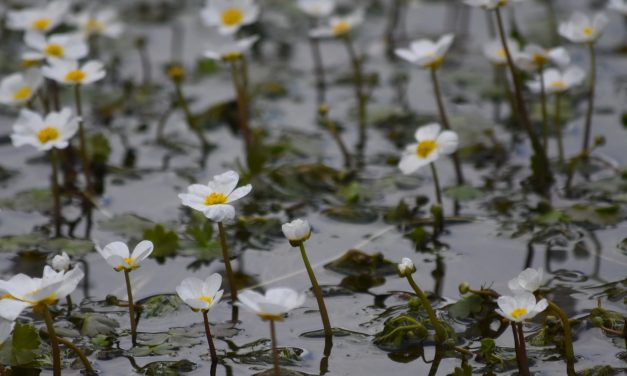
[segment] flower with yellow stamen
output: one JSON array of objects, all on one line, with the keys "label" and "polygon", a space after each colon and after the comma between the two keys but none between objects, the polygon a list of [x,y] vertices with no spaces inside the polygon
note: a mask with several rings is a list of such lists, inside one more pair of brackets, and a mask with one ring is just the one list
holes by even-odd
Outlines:
[{"label": "flower with yellow stamen", "polygon": [[220,274],[215,273],[211,275],[204,281],[194,277],[186,278],[177,286],[176,291],[181,300],[189,306],[193,311],[208,311],[221,300],[224,291],[220,289],[222,278]]},{"label": "flower with yellow stamen", "polygon": [[141,262],[145,259],[152,253],[154,246],[152,242],[147,240],[143,240],[137,244],[132,253],[130,251],[126,244],[118,241],[110,243],[103,248],[96,247],[98,251],[108,264],[116,271],[122,271],[124,270],[131,271],[140,267]]},{"label": "flower with yellow stamen", "polygon": [[84,11],[70,17],[69,23],[73,24],[81,33],[86,38],[94,36],[102,36],[114,39],[116,39],[120,37],[124,31],[124,24],[120,21],[118,12],[114,8],[93,9],[89,8]]},{"label": "flower with yellow stamen", "polygon": [[14,11],[7,12],[7,27],[12,30],[29,31],[35,31],[43,34],[49,32],[61,24],[63,20],[69,13],[71,4],[69,0],[58,0],[50,2],[46,5],[42,7],[32,7]]},{"label": "flower with yellow stamen", "polygon": [[226,35],[235,33],[242,27],[253,23],[257,21],[259,14],[259,7],[254,0],[208,0],[201,13],[202,18],[205,24],[210,27],[218,27],[219,32]]},{"label": "flower with yellow stamen", "polygon": [[90,61],[80,66],[77,60],[64,60],[52,58],[49,61],[49,65],[44,66],[42,69],[43,74],[48,78],[52,79],[60,83],[70,85],[83,85],[92,83],[104,78],[106,74],[102,63],[94,60]]},{"label": "flower with yellow stamen", "polygon": [[[505,50],[502,43],[500,39],[494,39],[485,44],[483,48],[483,53],[486,58],[492,63],[496,65],[503,65],[507,64],[507,58]],[[516,40],[512,39],[507,39],[507,45],[512,56],[517,56],[520,52],[520,45]]]},{"label": "flower with yellow stamen", "polygon": [[233,171],[229,171],[215,176],[207,185],[195,184],[189,186],[187,193],[178,194],[182,204],[196,210],[203,212],[206,217],[213,221],[217,222],[230,221],[234,219],[235,214],[235,210],[231,203],[247,195],[252,189],[251,184],[236,188],[239,180],[239,175]]},{"label": "flower with yellow stamen", "polygon": [[437,69],[442,63],[454,40],[454,34],[446,34],[434,42],[428,39],[424,39],[412,42],[407,50],[401,48],[395,50],[396,55],[409,62],[415,64],[424,69]]},{"label": "flower with yellow stamen", "polygon": [[61,59],[78,60],[87,56],[88,52],[88,46],[80,35],[71,33],[61,34],[54,34],[48,37],[41,33],[29,31],[25,35],[24,41],[28,49],[22,56],[22,60],[37,61],[45,59]]},{"label": "flower with yellow stamen", "polygon": [[547,49],[535,44],[528,44],[519,54],[513,54],[515,63],[519,68],[529,72],[537,72],[545,68],[547,65],[552,64],[561,67],[567,66],[570,62],[570,54],[562,47]]},{"label": "flower with yellow stamen", "polygon": [[42,151],[50,150],[53,148],[62,149],[68,146],[70,140],[76,133],[78,129],[77,119],[72,116],[72,112],[69,108],[65,108],[60,112],[51,112],[44,118],[37,113],[26,109],[22,109],[13,129],[11,137],[14,146],[31,145]]},{"label": "flower with yellow stamen", "polygon": [[30,69],[23,73],[17,73],[9,75],[0,81],[0,103],[7,105],[20,105],[30,101],[37,92],[43,83],[43,77],[39,69]]},{"label": "flower with yellow stamen", "polygon": [[364,10],[360,8],[345,16],[339,16],[331,17],[328,24],[314,29],[310,31],[310,36],[315,38],[344,37],[353,31],[364,22]]},{"label": "flower with yellow stamen", "polygon": [[239,296],[239,300],[236,304],[256,314],[264,321],[270,320],[281,321],[284,315],[290,311],[303,305],[306,298],[304,294],[301,294],[294,290],[287,288],[271,288],[263,295],[252,290],[245,290]]},{"label": "flower with yellow stamen", "polygon": [[591,17],[580,12],[576,12],[566,21],[561,23],[558,30],[560,35],[574,43],[582,44],[593,43],[597,41],[602,35],[603,31],[609,22],[609,20],[606,15],[602,13],[598,13]]},{"label": "flower with yellow stamen", "polygon": [[417,143],[413,144],[407,146],[399,164],[399,167],[404,174],[410,174],[416,171],[420,168],[436,161],[442,155],[448,155],[453,153],[457,150],[458,144],[458,137],[455,132],[447,130],[440,132],[441,128],[439,124],[433,123],[421,127],[416,131],[415,136]]},{"label": "flower with yellow stamen", "polygon": [[[542,74],[546,92],[550,94],[555,93],[562,93],[582,84],[586,76],[584,71],[580,68],[575,66],[571,66],[562,71],[552,68],[545,70]],[[542,89],[542,85],[539,75],[534,80],[527,83],[528,88],[535,93],[540,93]]]},{"label": "flower with yellow stamen", "polygon": [[213,39],[207,51],[205,51],[204,56],[213,60],[230,61],[239,59],[255,44],[260,37],[256,35],[239,39],[235,39],[231,36],[219,36]]},{"label": "flower with yellow stamen", "polygon": [[311,17],[318,18],[327,17],[332,13],[336,6],[336,0],[298,0],[298,7],[306,14]]},{"label": "flower with yellow stamen", "polygon": [[530,319],[542,312],[548,307],[548,303],[546,299],[544,299],[537,301],[535,296],[528,292],[520,292],[513,297],[509,296],[501,296],[496,300],[499,308],[495,311],[503,317],[511,321],[519,323],[527,319]]}]

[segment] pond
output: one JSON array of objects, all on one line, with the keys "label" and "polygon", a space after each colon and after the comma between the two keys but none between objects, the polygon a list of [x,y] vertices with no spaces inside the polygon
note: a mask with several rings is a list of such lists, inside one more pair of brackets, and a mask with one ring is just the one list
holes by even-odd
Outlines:
[{"label": "pond", "polygon": [[[107,76],[91,84],[64,84],[48,77],[39,94],[26,104],[1,106],[0,276],[4,281],[19,273],[38,278],[54,256],[66,251],[85,275],[71,295],[72,310],[64,298],[49,306],[57,335],[81,349],[99,375],[274,375],[269,325],[248,309],[239,308],[235,323],[218,226],[199,212],[183,205],[178,195],[231,169],[239,174],[241,185],[252,184],[252,191],[234,203],[234,221],[223,224],[238,292],[288,287],[306,295],[306,302],[275,323],[282,375],[512,375],[520,371],[510,323],[496,313],[498,294],[511,295],[507,283],[527,267],[545,271],[538,294],[556,304],[570,319],[574,369],[580,375],[618,375],[627,372],[627,153],[627,15],[607,8],[604,1],[525,1],[488,11],[456,1],[367,0],[339,1],[333,13],[354,17],[332,21],[329,37],[309,38],[310,29],[329,24],[326,16],[314,21],[297,6],[298,1],[262,0],[258,19],[236,31],[239,37],[259,35],[239,52],[221,49],[227,43],[217,27],[207,25],[204,1],[138,0],[106,2],[119,16],[124,28],[106,35],[104,25],[92,24],[88,58],[102,61]],[[498,65],[485,58],[484,46],[499,35],[495,14],[501,15],[511,42],[566,48],[571,64],[586,72],[578,84],[558,97],[547,90],[547,109],[532,88],[537,73],[514,68],[520,81],[512,81],[506,55]],[[44,114],[58,103],[75,111],[78,87],[86,136],[84,151],[77,134],[67,148],[49,154],[31,146],[14,147],[11,130],[23,107]],[[1,375],[53,375],[50,331],[37,305],[21,312],[12,334],[0,348]],[[529,366],[534,375],[571,375],[563,323],[552,310],[525,321],[523,328]],[[413,136],[419,126],[443,122],[442,111],[460,140],[456,153],[442,152],[435,165],[443,198],[439,207],[432,172],[427,166],[404,174],[398,167],[408,144],[412,155],[431,154]],[[175,288],[187,277],[205,279],[214,272],[223,275],[224,296],[208,313],[219,362],[211,363],[202,317],[178,298]],[[118,240],[132,247],[145,239],[154,242],[154,252],[129,274],[138,319],[136,342],[132,338],[124,272],[116,272],[96,249]],[[304,245],[322,291],[335,336],[325,339],[316,299],[300,251],[286,240],[280,225],[297,218],[307,219],[313,231]],[[23,70],[24,31],[11,26],[6,13],[25,7],[45,7],[46,1],[4,1],[1,60],[2,78]],[[558,34],[558,25],[577,11],[590,15],[603,10],[609,19],[598,42],[577,44]],[[421,68],[393,53],[419,39],[437,40],[449,32],[455,36],[449,51]],[[102,1],[74,1],[49,34],[75,32],[68,14],[98,14]],[[429,298],[427,306],[397,270],[403,257],[414,261],[413,279]],[[84,375],[77,354],[61,345],[62,375]],[[591,84],[595,87],[589,148],[582,152]],[[60,212],[57,219],[50,156],[58,156]],[[439,342],[426,310],[431,304],[449,339]],[[555,119],[560,116],[563,159],[558,149]],[[590,45],[596,53],[596,81],[591,79]],[[204,56],[207,49],[223,53],[217,61]],[[29,64],[60,64],[49,56]],[[63,2],[50,2],[49,18]],[[538,151],[529,131],[544,143]],[[437,77],[441,107],[432,81]],[[316,51],[324,66],[317,67]]]}]

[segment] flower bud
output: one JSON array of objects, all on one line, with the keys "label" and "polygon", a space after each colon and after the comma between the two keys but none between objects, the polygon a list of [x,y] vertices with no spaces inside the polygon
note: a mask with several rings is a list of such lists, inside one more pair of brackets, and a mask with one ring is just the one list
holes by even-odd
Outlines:
[{"label": "flower bud", "polygon": [[401,277],[406,277],[414,273],[416,270],[412,260],[408,258],[403,258],[401,262],[401,263],[398,264],[398,272]]},{"label": "flower bud", "polygon": [[51,265],[54,270],[58,272],[67,271],[70,269],[70,259],[66,252],[62,252],[62,254],[54,256],[51,262]]},{"label": "flower bud", "polygon": [[292,246],[296,247],[301,245],[304,241],[308,240],[311,234],[311,227],[307,220],[297,219],[293,221],[286,223],[282,225],[282,231],[285,236],[289,241]]}]

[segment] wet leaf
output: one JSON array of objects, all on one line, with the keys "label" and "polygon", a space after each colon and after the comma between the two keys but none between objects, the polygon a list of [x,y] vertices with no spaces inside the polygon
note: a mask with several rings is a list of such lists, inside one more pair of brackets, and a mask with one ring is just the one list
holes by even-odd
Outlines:
[{"label": "wet leaf", "polygon": [[117,215],[109,219],[99,222],[99,225],[102,230],[113,232],[121,236],[128,238],[137,239],[141,238],[146,230],[154,227],[155,223],[147,219],[134,214],[120,214],[122,215]]},{"label": "wet leaf", "polygon": [[574,222],[583,222],[595,225],[604,226],[617,224],[621,219],[623,215],[620,206],[616,205],[604,206],[597,206],[581,204],[578,204],[564,210]]},{"label": "wet leaf", "polygon": [[396,264],[384,258],[384,256],[380,253],[369,255],[359,250],[352,249],[348,251],[337,259],[325,265],[325,268],[344,275],[355,276],[365,275],[374,276],[386,276],[396,274]]},{"label": "wet leaf", "polygon": [[356,224],[365,224],[374,222],[378,219],[378,215],[377,211],[369,207],[353,205],[345,205],[336,207],[328,208],[322,211],[323,214],[332,219],[337,221]]},{"label": "wet leaf", "polygon": [[153,362],[146,365],[139,370],[140,373],[147,376],[177,376],[182,373],[186,373],[194,371],[197,367],[197,365],[189,360],[184,359],[177,361],[163,361]]},{"label": "wet leaf", "polygon": [[143,239],[152,241],[154,245],[154,250],[150,256],[158,260],[162,261],[167,257],[171,257],[175,256],[179,247],[179,239],[177,234],[173,231],[166,231],[163,225],[159,224],[154,227],[145,230],[143,234]]},{"label": "wet leaf", "polygon": [[464,296],[456,302],[446,307],[449,313],[453,318],[460,319],[466,319],[472,316],[471,315],[480,313],[483,308],[484,299],[480,296],[475,294],[471,294]]},{"label": "wet leaf", "polygon": [[29,190],[20,192],[11,198],[6,198],[0,199],[0,209],[20,211],[23,212],[31,212],[35,211],[40,212],[48,212],[52,211],[53,205],[53,201],[51,192],[49,188],[36,188]]},{"label": "wet leaf", "polygon": [[32,252],[53,253],[66,252],[72,256],[81,256],[89,253],[95,248],[91,241],[87,240],[64,238],[59,238],[51,239],[40,233],[33,233],[26,235],[7,236],[0,238],[0,251],[7,252]]},{"label": "wet leaf", "polygon": [[95,337],[99,335],[113,335],[120,324],[115,320],[110,318],[103,314],[97,313],[75,313],[70,317],[70,321],[76,325],[82,335],[90,337]]},{"label": "wet leaf", "polygon": [[444,194],[448,197],[454,200],[461,201],[459,202],[472,201],[478,199],[484,196],[484,192],[477,188],[471,186],[465,185],[461,185],[459,186],[449,187],[444,190]]},{"label": "wet leaf", "polygon": [[178,310],[182,303],[181,299],[176,294],[165,294],[161,295],[156,295],[136,302],[142,306],[142,316],[145,318],[153,318],[155,317],[162,318],[169,315]]},{"label": "wet leaf", "polygon": [[31,364],[37,359],[39,346],[41,342],[37,329],[28,324],[23,324],[18,321],[15,325],[12,335],[2,346],[0,350],[0,359],[2,364],[14,366],[22,366]]},{"label": "wet leaf", "polygon": [[269,218],[258,216],[241,216],[235,224],[236,235],[237,239],[248,244],[249,247],[257,249],[271,249],[272,246],[275,240],[282,238],[281,226],[282,222],[278,219],[274,218]]}]

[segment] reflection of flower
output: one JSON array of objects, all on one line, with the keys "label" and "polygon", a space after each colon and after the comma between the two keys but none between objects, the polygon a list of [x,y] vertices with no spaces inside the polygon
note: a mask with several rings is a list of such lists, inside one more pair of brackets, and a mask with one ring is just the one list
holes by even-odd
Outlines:
[{"label": "reflection of flower", "polygon": [[543,280],[543,268],[535,269],[531,268],[527,268],[520,273],[516,278],[514,278],[508,282],[508,286],[511,291],[515,294],[523,292],[528,292],[532,293],[539,289],[542,284]]},{"label": "reflection of flower", "polygon": [[125,243],[119,241],[110,243],[103,248],[96,247],[97,251],[100,253],[107,263],[117,271],[128,270],[133,270],[140,267],[140,263],[152,253],[154,246],[152,242],[147,240],[143,240],[137,244],[132,253],[130,251],[128,247]]},{"label": "reflection of flower", "polygon": [[363,23],[364,19],[363,9],[360,8],[352,13],[345,16],[337,16],[331,17],[328,24],[311,30],[310,36],[315,38],[336,37],[341,37],[346,35],[353,31],[358,26]]},{"label": "reflection of flower", "polygon": [[235,216],[235,210],[231,203],[247,195],[252,189],[251,184],[236,188],[239,180],[239,175],[234,171],[228,171],[222,174],[214,176],[212,180],[207,185],[193,184],[188,187],[188,193],[179,194],[182,204],[196,210],[203,212],[206,217],[215,222],[232,221]]},{"label": "reflection of flower", "polygon": [[201,14],[203,20],[207,26],[217,26],[220,34],[234,34],[243,26],[256,22],[259,15],[259,7],[254,0],[208,0],[206,5]]},{"label": "reflection of flower", "polygon": [[282,225],[282,232],[292,245],[297,245],[309,239],[311,232],[311,227],[307,220],[297,219],[296,220]]},{"label": "reflection of flower", "polygon": [[446,34],[438,39],[436,42],[426,39],[422,39],[411,43],[409,49],[399,49],[395,50],[395,53],[402,58],[423,68],[437,69],[443,61],[445,56],[454,40],[454,34]]},{"label": "reflection of flower", "polygon": [[[568,91],[570,89],[583,83],[585,77],[585,73],[580,67],[572,66],[562,72],[557,69],[547,69],[542,73],[546,92],[549,93],[560,93]],[[537,93],[541,92],[541,85],[540,78],[538,77],[533,81],[529,82],[527,85],[532,91]]]},{"label": "reflection of flower", "polygon": [[63,252],[59,255],[55,255],[51,261],[51,264],[52,268],[58,272],[63,271],[68,271],[70,268],[71,262],[70,264],[70,259],[67,253]]},{"label": "reflection of flower", "polygon": [[398,271],[400,276],[402,277],[406,277],[409,275],[413,274],[416,270],[415,266],[412,260],[408,258],[402,258],[402,262],[398,264]]},{"label": "reflection of flower", "polygon": [[181,300],[189,306],[195,311],[208,311],[219,302],[223,294],[223,290],[219,290],[222,282],[222,277],[216,273],[211,275],[204,281],[194,277],[186,278],[177,286],[176,291]]},{"label": "reflection of flower", "polygon": [[7,15],[7,27],[14,30],[35,31],[43,33],[50,31],[60,24],[69,11],[71,1],[65,0],[50,1],[45,7],[36,7],[28,8],[17,11],[10,11]]},{"label": "reflection of flower", "polygon": [[334,10],[336,6],[336,0],[298,0],[298,7],[305,13],[309,16],[319,18],[329,16]]},{"label": "reflection of flower", "polygon": [[441,128],[439,124],[433,123],[421,127],[416,131],[415,136],[417,143],[407,146],[399,164],[399,167],[404,174],[410,174],[422,167],[437,160],[442,155],[448,155],[453,153],[457,150],[458,144],[458,137],[455,132],[448,130],[440,132]]},{"label": "reflection of flower", "polygon": [[240,293],[238,297],[239,302],[237,304],[249,310],[265,320],[282,320],[282,316],[288,312],[303,305],[305,301],[305,295],[288,288],[274,288],[266,291],[265,295],[263,295],[251,290],[246,290]]},{"label": "reflection of flower", "polygon": [[40,33],[36,32],[27,32],[25,36],[25,43],[30,49],[21,56],[24,61],[38,61],[44,59],[54,58],[72,60],[78,60],[88,55],[88,46],[78,34],[55,34],[47,37]]},{"label": "reflection of flower", "polygon": [[241,58],[244,53],[248,51],[259,38],[260,37],[256,35],[239,39],[235,39],[231,36],[221,36],[218,41],[211,44],[209,48],[205,51],[204,56],[210,59],[217,60],[235,60]]},{"label": "reflection of flower", "polygon": [[80,67],[77,60],[63,60],[54,58],[49,60],[49,65],[43,67],[42,70],[44,76],[63,84],[76,85],[81,84],[81,85],[93,83],[105,77],[106,73],[101,62],[93,60],[87,62]]},{"label": "reflection of flower", "polygon": [[550,63],[554,64],[561,67],[568,65],[570,62],[570,56],[566,49],[559,47],[551,49],[546,49],[538,45],[533,44],[529,44],[518,54],[514,54],[515,64],[526,71],[537,71],[543,68]]},{"label": "reflection of flower", "polygon": [[[507,63],[507,57],[506,52],[500,39],[495,39],[485,44],[483,50],[484,55],[493,63],[499,65],[503,65]],[[507,39],[507,45],[512,56],[516,56],[520,51],[519,43],[513,39]]]},{"label": "reflection of flower", "polygon": [[67,147],[70,140],[78,130],[78,123],[76,118],[72,116],[72,112],[69,108],[65,108],[60,112],[51,112],[43,119],[39,114],[27,109],[22,109],[17,120],[13,127],[13,131],[11,138],[14,146],[19,147],[23,145],[31,145],[42,151],[52,150],[52,148],[63,149]]},{"label": "reflection of flower", "polygon": [[73,292],[84,274],[80,267],[76,267],[67,272],[57,272],[47,265],[44,268],[42,278],[33,278],[23,274],[19,274],[14,276],[7,281],[0,281],[0,291],[6,292],[4,297],[0,298],[0,316],[8,320],[15,320],[26,307],[30,306],[45,305],[52,304],[58,300],[64,298]]},{"label": "reflection of flower", "polygon": [[527,319],[531,319],[543,311],[548,307],[548,303],[545,298],[537,302],[535,296],[528,292],[521,292],[513,297],[509,296],[502,296],[497,299],[497,303],[499,307],[496,312],[503,317],[511,321],[518,322],[522,322]]},{"label": "reflection of flower", "polygon": [[8,105],[19,105],[28,102],[37,92],[43,82],[43,77],[39,69],[32,68],[23,73],[14,73],[4,78],[0,83],[0,103]]},{"label": "reflection of flower", "polygon": [[609,21],[606,15],[602,13],[597,13],[591,18],[587,15],[580,12],[576,12],[566,21],[561,23],[558,30],[560,35],[572,42],[581,44],[588,43],[593,43],[601,37],[604,29]]}]

